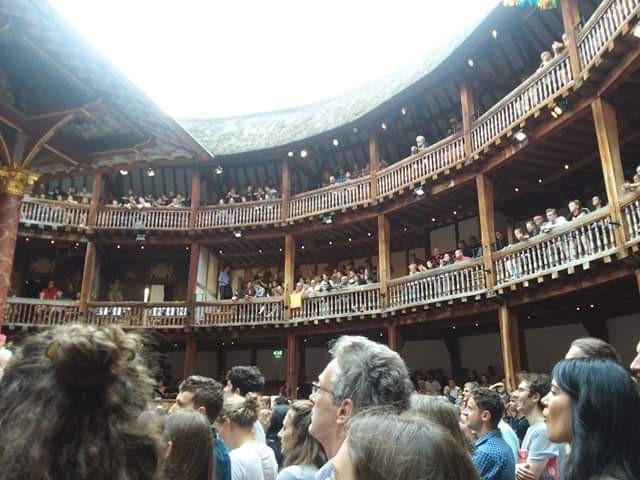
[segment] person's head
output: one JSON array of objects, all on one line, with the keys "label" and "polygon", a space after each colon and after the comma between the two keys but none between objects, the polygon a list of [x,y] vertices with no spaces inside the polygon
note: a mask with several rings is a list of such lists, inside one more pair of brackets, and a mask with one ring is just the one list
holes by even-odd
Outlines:
[{"label": "person's head", "polygon": [[462,249],[458,249],[454,251],[455,257],[456,260],[460,260],[463,259],[464,255],[464,253]]},{"label": "person's head", "polygon": [[322,447],[318,441],[310,435],[309,428],[311,421],[311,414],[313,403],[307,400],[300,400],[291,404],[284,419],[283,425],[278,435],[281,440],[281,448],[284,459],[284,466],[297,465],[314,465],[319,468],[326,462],[326,456]]},{"label": "person's head", "polygon": [[532,221],[527,221],[525,225],[528,234],[534,233],[537,231],[536,224]]},{"label": "person's head", "polygon": [[264,377],[258,367],[254,366],[236,366],[231,368],[227,374],[227,384],[224,389],[228,393],[234,393],[245,396],[248,392],[259,393],[263,390],[265,381]]},{"label": "person's head", "polygon": [[460,427],[460,415],[459,408],[448,401],[445,397],[439,396],[432,396],[413,394],[411,398],[411,410],[438,424],[449,432],[459,446],[465,450],[469,450],[471,445],[467,440]]},{"label": "person's head", "polygon": [[332,359],[320,375],[310,399],[313,403],[312,418],[310,432],[322,445],[329,457],[333,457],[344,439],[346,424],[355,413],[364,409],[375,406],[386,405],[399,411],[407,410],[413,388],[406,365],[398,354],[386,346],[359,336],[341,336],[330,349]]},{"label": "person's head", "polygon": [[272,413],[271,409],[267,408],[261,408],[258,413],[258,419],[260,422],[262,426],[264,431],[266,432],[270,429],[271,423],[271,417]]},{"label": "person's head", "polygon": [[591,200],[592,206],[594,209],[601,208],[602,206],[602,202],[599,196],[598,195],[594,195]]},{"label": "person's head", "polygon": [[441,251],[438,247],[434,247],[436,248],[433,248],[433,256],[436,257],[441,255]]},{"label": "person's head", "polygon": [[544,219],[542,215],[537,215],[533,217],[533,221],[534,223],[537,227],[541,227],[544,223]]},{"label": "person's head", "polygon": [[258,397],[254,394],[249,394],[246,397],[234,394],[227,396],[224,400],[223,407],[216,421],[216,427],[223,441],[232,449],[240,447],[248,437],[252,437],[252,428],[258,417]]},{"label": "person's head", "polygon": [[479,386],[478,382],[472,381],[465,383],[463,389],[462,396],[463,404],[466,404],[471,395],[471,392],[475,389],[479,388]]},{"label": "person's head", "polygon": [[410,272],[412,273],[417,271],[417,265],[414,263],[410,263],[408,267],[409,271]]},{"label": "person's head", "polygon": [[540,57],[542,62],[545,64],[551,61],[553,57],[552,53],[548,51],[543,51],[545,52],[542,52]]},{"label": "person's head", "polygon": [[527,373],[519,376],[520,383],[514,393],[516,400],[516,407],[519,415],[528,416],[535,412],[542,413],[543,407],[542,400],[549,392],[551,384],[551,378],[546,374]]},{"label": "person's head", "polygon": [[571,443],[571,454],[565,467],[565,479],[570,480],[593,478],[609,475],[624,479],[640,478],[640,442],[636,441],[640,425],[640,392],[625,370],[617,364],[608,360],[593,358],[561,360],[553,369],[553,385],[550,393],[545,397],[548,438],[555,443]]},{"label": "person's head", "polygon": [[336,479],[343,480],[409,480],[429,478],[435,480],[478,480],[479,478],[467,452],[457,444],[453,438],[445,429],[414,412],[406,412],[399,415],[394,411],[388,412],[375,410],[356,415],[350,423],[347,439],[342,445],[334,462]]},{"label": "person's head", "polygon": [[503,240],[504,238],[504,236],[502,232],[501,231],[497,231],[496,230],[495,235],[496,240]]},{"label": "person's head", "polygon": [[488,375],[486,374],[481,374],[480,379],[480,383],[483,385],[488,385],[490,380]]},{"label": "person's head", "polygon": [[210,480],[213,476],[214,464],[211,432],[209,423],[206,417],[197,411],[193,410],[180,410],[166,416],[163,440],[167,447],[167,451],[163,466],[164,476],[168,479],[201,480]]},{"label": "person's head", "polygon": [[67,478],[102,480],[120,478],[139,480],[151,478],[156,470],[159,458],[157,439],[138,420],[152,394],[154,384],[143,356],[143,338],[114,326],[98,328],[93,326],[72,324],[54,327],[25,338],[16,350],[3,376],[0,399],[0,421],[1,429],[0,462],[3,480],[21,480],[27,478],[60,478],[62,471]]},{"label": "person's head", "polygon": [[581,208],[581,203],[578,199],[574,199],[576,200],[573,200],[568,203],[568,207],[569,211],[573,214],[577,214],[580,212]]},{"label": "person's head", "polygon": [[498,393],[488,388],[481,387],[472,391],[469,399],[463,413],[463,417],[466,421],[466,425],[472,430],[481,435],[497,428],[498,424],[504,413],[504,404],[502,399]]},{"label": "person's head", "polygon": [[449,253],[445,253],[443,256],[443,260],[446,264],[447,263],[451,261],[451,257]]},{"label": "person's head", "polygon": [[600,358],[607,359],[620,364],[620,358],[618,353],[615,348],[606,342],[600,339],[592,337],[586,337],[574,340],[571,344],[570,348],[565,356],[565,359],[582,358]]},{"label": "person's head", "polygon": [[223,387],[217,380],[202,376],[192,375],[183,381],[180,385],[175,405],[172,407],[172,411],[178,409],[197,410],[208,418],[210,424],[213,424],[218,416],[223,404]]},{"label": "person's head", "polygon": [[640,341],[637,345],[636,350],[636,355],[632,361],[630,365],[630,368],[636,375],[640,374]]},{"label": "person's head", "polygon": [[558,217],[557,210],[554,208],[547,208],[545,212],[547,220],[550,222],[551,222],[555,221]]},{"label": "person's head", "polygon": [[49,280],[47,284],[47,288],[50,289],[56,288],[55,287],[55,282],[53,280]]},{"label": "person's head", "polygon": [[426,138],[423,136],[422,135],[418,135],[416,138],[416,144],[418,148],[421,148],[425,146],[426,142]]},{"label": "person's head", "polygon": [[528,238],[522,228],[515,228],[514,231],[514,235],[517,240],[520,241],[526,240]]},{"label": "person's head", "polygon": [[449,379],[448,382],[448,386],[452,389],[456,388],[456,383],[455,379]]}]

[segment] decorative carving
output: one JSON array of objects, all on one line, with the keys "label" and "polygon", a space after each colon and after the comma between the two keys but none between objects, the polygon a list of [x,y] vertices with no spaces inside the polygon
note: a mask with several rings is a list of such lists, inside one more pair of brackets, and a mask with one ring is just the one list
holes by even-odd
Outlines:
[{"label": "decorative carving", "polygon": [[24,195],[25,191],[38,179],[39,175],[19,167],[0,166],[0,194],[7,193],[11,195],[20,196]]}]

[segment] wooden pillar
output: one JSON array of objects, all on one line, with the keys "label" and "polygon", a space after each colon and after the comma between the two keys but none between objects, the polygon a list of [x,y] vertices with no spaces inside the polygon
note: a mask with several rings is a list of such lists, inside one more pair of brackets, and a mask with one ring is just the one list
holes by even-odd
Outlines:
[{"label": "wooden pillar", "polygon": [[387,285],[390,278],[390,272],[391,268],[390,263],[390,223],[388,217],[383,214],[379,214],[377,218],[378,222],[378,281],[380,286],[381,298],[381,305],[384,309],[388,304],[387,291]]},{"label": "wooden pillar", "polygon": [[468,81],[464,80],[460,86],[460,96],[462,112],[462,117],[464,140],[464,145],[465,157],[470,158],[473,151],[470,134],[476,109],[472,89]]},{"label": "wooden pillar", "polygon": [[515,242],[515,238],[514,233],[515,227],[513,219],[509,219],[509,220],[506,227],[506,233],[507,239],[510,245],[514,243]]},{"label": "wooden pillar", "polygon": [[196,225],[197,215],[198,210],[200,206],[201,186],[201,175],[199,170],[195,166],[192,171],[191,194],[191,204],[189,222],[189,228],[194,229]]},{"label": "wooden pillar", "polygon": [[298,342],[294,333],[288,333],[287,338],[286,363],[287,367],[286,378],[286,386],[287,384],[289,398],[293,399],[297,398],[298,380]]},{"label": "wooden pillar", "polygon": [[495,233],[494,210],[494,193],[492,180],[485,174],[480,174],[476,176],[476,183],[478,200],[482,250],[485,272],[486,284],[487,288],[492,288],[495,284],[495,276],[492,258],[492,246],[494,242]]},{"label": "wooden pillar", "polygon": [[291,187],[290,166],[290,158],[284,158],[282,166],[282,183],[281,187],[282,197],[282,205],[281,209],[282,221],[286,221],[289,216],[289,203]]},{"label": "wooden pillar", "polygon": [[389,323],[387,326],[387,341],[389,348],[399,353],[400,353],[403,347],[403,342],[402,333],[399,329],[397,324],[393,323]]},{"label": "wooden pillar", "polygon": [[295,262],[296,246],[295,239],[292,234],[286,234],[285,237],[284,260],[284,283],[283,288],[284,290],[285,320],[290,319],[290,312],[289,308],[290,302],[290,298],[295,286]]},{"label": "wooden pillar", "polygon": [[568,38],[568,44],[567,48],[569,53],[572,75],[574,80],[578,82],[581,70],[580,59],[577,45],[578,31],[580,20],[580,16],[578,0],[560,0],[560,5],[564,30]]},{"label": "wooden pillar", "polygon": [[79,308],[80,316],[86,319],[88,304],[91,300],[91,296],[94,279],[94,275],[96,260],[96,246],[93,241],[89,241],[86,246],[82,279],[80,294]]},{"label": "wooden pillar", "polygon": [[[219,373],[222,372],[226,375],[226,352],[223,350],[219,348],[216,353],[217,355],[217,368]],[[219,381],[225,385],[227,381],[223,378],[219,378]]]},{"label": "wooden pillar", "polygon": [[614,235],[619,257],[627,257],[627,252],[625,246],[625,220],[620,203],[620,190],[624,180],[619,141],[617,118],[614,107],[602,98],[597,98],[592,104],[593,115],[605,186],[610,210],[611,219],[614,224]]},{"label": "wooden pillar", "polygon": [[196,242],[192,242],[190,246],[190,251],[189,266],[187,284],[187,291],[186,300],[190,314],[187,318],[187,324],[190,324],[194,316],[196,299],[198,265],[199,261],[200,244]]},{"label": "wooden pillar", "polygon": [[257,366],[257,355],[258,351],[257,347],[253,346],[252,346],[250,350],[250,365],[253,366]]},{"label": "wooden pillar", "polygon": [[521,370],[520,359],[520,345],[519,324],[517,314],[511,309],[505,305],[501,305],[498,310],[498,315],[501,347],[505,377],[507,384],[507,388],[509,391],[517,388],[517,373]]},{"label": "wooden pillar", "polygon": [[455,334],[447,333],[444,339],[446,346],[450,356],[452,369],[451,373],[453,378],[457,380],[462,380],[461,373],[462,367],[459,338]]},{"label": "wooden pillar", "polygon": [[369,132],[369,163],[370,179],[371,183],[370,186],[370,190],[371,200],[374,201],[377,197],[378,193],[377,188],[377,173],[380,167],[379,147],[378,142],[378,138],[375,132]]},{"label": "wooden pillar", "polygon": [[103,185],[101,172],[96,172],[93,178],[90,205],[89,209],[88,226],[93,228],[97,225],[97,221],[98,209],[101,201],[102,193],[102,185]]},{"label": "wooden pillar", "polygon": [[193,374],[195,359],[197,352],[197,344],[196,339],[190,336],[186,340],[185,357],[184,361],[183,380]]}]

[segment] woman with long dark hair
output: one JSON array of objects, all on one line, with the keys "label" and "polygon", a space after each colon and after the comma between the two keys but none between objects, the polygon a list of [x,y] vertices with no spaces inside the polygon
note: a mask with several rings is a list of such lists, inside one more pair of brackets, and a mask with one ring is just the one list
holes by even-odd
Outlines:
[{"label": "woman with long dark hair", "polygon": [[550,393],[544,399],[548,438],[553,442],[571,444],[571,452],[564,469],[564,480],[590,480],[594,479],[635,480],[640,478],[640,443],[637,438],[640,431],[640,393],[637,386],[624,369],[612,361],[593,358],[578,358],[560,361],[553,369],[553,381]]},{"label": "woman with long dark hair", "polygon": [[163,439],[167,449],[166,457],[163,466],[165,480],[210,480],[214,477],[214,463],[212,443],[211,428],[206,417],[197,410],[177,410],[166,417]]}]

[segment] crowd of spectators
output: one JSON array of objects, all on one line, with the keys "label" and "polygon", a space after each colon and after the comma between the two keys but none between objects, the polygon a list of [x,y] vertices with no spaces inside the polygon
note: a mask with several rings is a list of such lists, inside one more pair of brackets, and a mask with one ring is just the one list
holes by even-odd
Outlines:
[{"label": "crowd of spectators", "polygon": [[279,198],[277,189],[272,186],[272,183],[267,183],[263,186],[255,188],[251,185],[249,185],[245,188],[241,189],[234,187],[230,188],[226,195],[218,199],[218,205],[225,205],[250,202],[275,200]]},{"label": "crowd of spectators", "polygon": [[79,192],[73,185],[69,187],[66,192],[59,188],[55,188],[51,190],[47,190],[47,187],[43,184],[37,184],[33,189],[30,196],[34,198],[46,200],[52,200],[60,202],[65,202],[71,204],[78,204],[89,205],[91,201],[92,195],[87,189],[87,188],[83,186]]},{"label": "crowd of spectators", "polygon": [[[322,174],[321,179],[320,187],[327,187],[342,184],[357,178],[369,175],[369,163],[366,162],[361,165],[355,163],[351,169],[344,167],[338,167],[337,171],[333,172],[324,171]],[[387,165],[381,165],[380,168]]]},{"label": "crowd of spectators", "polygon": [[129,189],[126,195],[124,195],[119,199],[112,199],[107,205],[108,207],[117,208],[137,209],[152,208],[186,208],[190,206],[191,201],[180,194],[169,190],[168,194],[162,194],[156,199],[153,194],[140,195],[136,195],[132,189]]}]

